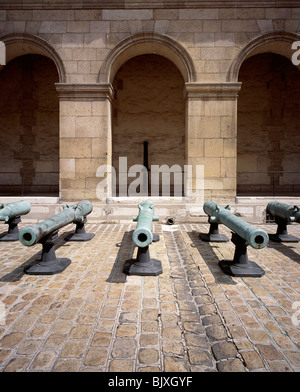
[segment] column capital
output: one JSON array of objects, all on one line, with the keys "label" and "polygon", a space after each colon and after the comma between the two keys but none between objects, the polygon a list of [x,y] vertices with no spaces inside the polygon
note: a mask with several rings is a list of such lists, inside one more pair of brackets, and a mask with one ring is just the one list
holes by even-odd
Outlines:
[{"label": "column capital", "polygon": [[56,83],[55,85],[60,100],[71,100],[69,101],[79,100],[86,101],[91,100],[95,101],[96,100],[107,100],[112,101],[114,95],[114,91],[113,87],[110,83],[104,84],[97,83],[93,84],[78,84],[60,83]]},{"label": "column capital", "polygon": [[236,99],[242,83],[240,82],[234,82],[212,83],[192,83],[190,82],[185,84],[184,95],[185,99],[193,98],[200,99],[221,99],[219,100],[228,99]]}]

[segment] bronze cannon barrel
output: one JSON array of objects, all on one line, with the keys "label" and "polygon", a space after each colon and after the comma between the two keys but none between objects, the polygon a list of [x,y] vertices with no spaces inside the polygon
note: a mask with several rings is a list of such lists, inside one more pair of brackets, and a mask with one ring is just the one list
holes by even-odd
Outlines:
[{"label": "bronze cannon barrel", "polygon": [[144,201],[138,205],[139,210],[139,215],[134,217],[133,220],[138,222],[137,226],[133,233],[132,238],[133,242],[139,247],[145,247],[152,243],[153,239],[152,226],[152,221],[157,221],[160,219],[154,215],[154,204],[150,201]]},{"label": "bronze cannon barrel", "polygon": [[222,223],[246,241],[250,245],[254,248],[259,249],[264,248],[268,244],[269,240],[268,234],[264,230],[256,228],[233,214],[227,209],[220,206],[214,201],[208,201],[204,203],[203,209],[206,214],[210,216],[210,222]]},{"label": "bronze cannon barrel", "polygon": [[295,222],[300,223],[300,207],[298,206],[291,206],[287,204],[278,202],[279,201],[273,201],[269,202],[266,209],[268,213],[274,217],[277,217],[282,219],[288,222]]},{"label": "bronze cannon barrel", "polygon": [[31,206],[29,202],[25,200],[21,200],[21,201],[10,203],[4,204],[0,204],[0,221],[4,221],[7,222],[12,219],[16,217],[21,215],[25,215],[30,212],[31,208]]},{"label": "bronze cannon barrel", "polygon": [[89,214],[93,209],[92,205],[89,201],[85,200],[70,207],[65,205],[63,210],[57,214],[41,222],[34,225],[23,228],[20,232],[19,239],[22,244],[27,246],[31,246],[37,243],[44,237],[68,224],[75,222],[79,222],[83,221],[85,216]]}]

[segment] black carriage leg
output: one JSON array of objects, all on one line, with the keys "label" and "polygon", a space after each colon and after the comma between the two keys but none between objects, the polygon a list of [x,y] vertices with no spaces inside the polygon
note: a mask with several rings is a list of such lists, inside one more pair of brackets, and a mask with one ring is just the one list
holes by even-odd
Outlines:
[{"label": "black carriage leg", "polygon": [[247,252],[247,244],[245,240],[235,233],[232,233],[232,237],[231,241],[235,244],[235,251],[233,260],[223,260],[219,262],[219,266],[225,274],[230,275],[236,277],[259,277],[264,276],[265,272],[259,265],[254,262],[249,260]]},{"label": "black carriage leg", "polygon": [[7,233],[2,234],[0,238],[0,241],[9,242],[18,241],[19,239],[19,234],[18,223],[22,222],[20,216],[16,216],[8,221],[7,223],[8,225],[8,229]]},{"label": "black carriage leg", "polygon": [[298,238],[288,234],[287,225],[288,223],[284,220],[280,218],[276,217],[275,216],[275,221],[277,224],[277,229],[276,234],[269,234],[269,237],[271,241],[278,242],[299,242],[299,240]]},{"label": "black carriage leg", "polygon": [[88,241],[92,239],[95,235],[94,233],[86,233],[85,229],[86,217],[85,217],[83,221],[84,222],[80,222],[76,223],[76,227],[75,232],[69,235],[65,238],[65,241]]},{"label": "black carriage leg", "polygon": [[42,239],[40,242],[43,245],[41,259],[35,264],[25,268],[24,271],[26,274],[33,275],[51,275],[59,273],[65,270],[70,264],[71,260],[67,258],[56,258],[55,249],[55,241],[58,237],[57,230]]},{"label": "black carriage leg", "polygon": [[160,260],[150,258],[149,246],[144,247],[138,247],[137,259],[130,259],[125,262],[124,268],[123,272],[129,275],[150,276],[156,276],[162,273],[162,265]]},{"label": "black carriage leg", "polygon": [[228,242],[229,240],[226,235],[222,234],[219,233],[219,229],[218,228],[219,224],[211,221],[209,231],[208,233],[200,233],[199,235],[200,239],[206,242]]}]

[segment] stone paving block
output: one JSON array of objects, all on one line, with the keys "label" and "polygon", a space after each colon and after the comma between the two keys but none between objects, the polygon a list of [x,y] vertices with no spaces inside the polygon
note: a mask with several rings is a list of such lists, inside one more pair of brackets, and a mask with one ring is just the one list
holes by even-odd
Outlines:
[{"label": "stone paving block", "polygon": [[45,343],[45,347],[48,348],[58,349],[59,348],[64,344],[66,339],[66,335],[64,334],[51,334],[47,339]]},{"label": "stone paving block", "polygon": [[159,354],[157,349],[151,348],[142,348],[139,350],[138,357],[138,358],[141,364],[146,364],[148,365],[153,364],[157,362],[159,358]]},{"label": "stone paving block", "polygon": [[29,340],[26,340],[20,345],[18,349],[17,354],[22,355],[33,355],[38,349],[41,343],[40,341],[32,339],[27,339]]},{"label": "stone paving block", "polygon": [[246,372],[245,368],[243,365],[241,360],[239,359],[233,359],[229,360],[223,361],[217,363],[217,368],[219,372]]},{"label": "stone paving block", "polygon": [[23,333],[13,332],[6,335],[0,340],[0,343],[1,347],[5,347],[12,348],[17,346],[24,337],[25,336]]},{"label": "stone paving block", "polygon": [[215,325],[211,326],[210,325],[207,329],[206,327],[206,332],[211,341],[213,341],[222,340],[227,338],[227,334],[226,330],[223,325]]},{"label": "stone paving block", "polygon": [[103,365],[106,363],[107,355],[107,350],[103,349],[90,348],[87,353],[84,361],[84,365],[89,366],[95,366],[95,367]]},{"label": "stone paving block", "polygon": [[180,340],[181,338],[182,333],[180,328],[179,326],[167,325],[165,326],[163,326],[162,333],[162,338],[165,339]]},{"label": "stone paving block", "polygon": [[73,340],[67,342],[61,353],[61,357],[63,358],[67,358],[71,357],[78,358],[82,357],[82,356],[85,351],[87,343],[84,341],[79,341]]},{"label": "stone paving block", "polygon": [[[300,301],[300,266],[290,257],[290,246],[281,244],[251,253],[251,257],[257,256],[266,273],[262,278],[232,278],[221,273],[217,264],[219,258],[231,258],[233,247],[231,243],[213,245],[202,243],[197,233],[207,231],[207,224],[180,224],[173,232],[165,231],[163,226],[157,225],[156,229],[160,234],[160,241],[151,245],[153,254],[162,256],[165,272],[157,277],[126,276],[122,271],[121,261],[131,257],[132,245],[131,238],[127,234],[136,225],[128,224],[88,224],[86,228],[95,232],[94,240],[84,243],[71,244],[67,247],[59,246],[59,252],[71,258],[71,265],[61,274],[54,276],[30,276],[23,273],[20,265],[38,254],[36,248],[24,249],[20,243],[13,244],[14,258],[8,258],[12,245],[3,244],[4,251],[0,256],[5,262],[0,263],[0,300],[6,310],[6,321],[0,325],[0,371],[7,372],[17,371],[34,372],[54,371],[69,372],[98,371],[155,372],[159,371],[182,372],[214,371],[225,372],[253,372],[257,371],[280,372],[296,372],[300,370],[299,355],[300,331],[292,317],[297,310],[292,307],[294,302]],[[291,225],[291,232],[300,237],[300,225]],[[300,244],[293,244],[293,253],[300,252]],[[230,235],[229,230],[224,229],[224,234]]]},{"label": "stone paving block", "polygon": [[168,357],[166,356],[164,360],[164,371],[167,372],[184,372],[188,371],[188,368],[186,362],[182,359],[174,357]]},{"label": "stone paving block", "polygon": [[262,369],[264,368],[264,364],[256,351],[252,350],[253,351],[246,351],[241,353],[242,356],[246,366],[250,371],[253,370]]},{"label": "stone paving block", "polygon": [[137,345],[135,340],[131,339],[119,339],[115,341],[113,345],[112,354],[111,354],[113,358],[130,358],[135,356],[136,352],[136,347]]},{"label": "stone paving block", "polygon": [[4,367],[3,372],[24,372],[27,366],[30,362],[30,358],[20,357],[15,357]]},{"label": "stone paving block", "polygon": [[237,354],[238,353],[235,345],[231,342],[230,342],[225,341],[214,344],[212,347],[213,352],[216,359],[217,360],[227,359],[231,358],[235,358]]},{"label": "stone paving block", "polygon": [[57,361],[55,365],[52,370],[54,372],[76,372],[78,371],[80,366],[80,362],[79,361],[71,360],[60,360],[62,361]]},{"label": "stone paving block", "polygon": [[51,366],[55,360],[56,354],[54,351],[48,350],[44,350],[46,351],[40,351],[29,368],[32,370],[46,371],[51,369]]},{"label": "stone paving block", "polygon": [[270,371],[273,372],[290,372],[294,371],[292,369],[287,362],[283,361],[274,361],[269,363]]},{"label": "stone paving block", "polygon": [[114,360],[110,362],[110,363],[108,371],[113,372],[132,372],[134,369],[134,361],[132,360]]},{"label": "stone paving block", "polygon": [[119,325],[117,328],[116,336],[122,338],[132,338],[136,337],[137,333],[137,331],[136,326],[132,325],[122,324],[124,325]]},{"label": "stone paving block", "polygon": [[112,334],[111,333],[101,332],[95,332],[95,333],[91,342],[91,346],[97,346],[104,347],[108,347],[110,343]]},{"label": "stone paving block", "polygon": [[202,349],[194,348],[192,348],[188,350],[188,354],[191,365],[200,365],[204,366],[211,367],[213,366],[212,359],[212,355],[211,357],[210,352]]}]

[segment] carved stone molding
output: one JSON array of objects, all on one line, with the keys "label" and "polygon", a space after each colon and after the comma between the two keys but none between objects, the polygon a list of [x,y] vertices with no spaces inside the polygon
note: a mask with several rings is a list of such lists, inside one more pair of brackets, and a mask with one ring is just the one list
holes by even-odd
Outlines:
[{"label": "carved stone molding", "polygon": [[107,100],[112,101],[114,94],[113,86],[110,84],[78,84],[56,83],[56,89],[58,93],[60,100],[68,100],[72,101],[77,100],[81,100],[85,101],[90,100]]},{"label": "carved stone molding", "polygon": [[60,84],[66,82],[66,73],[65,69],[64,64],[60,56],[57,52],[47,41],[40,37],[31,35],[29,34],[15,33],[2,36],[0,36],[0,40],[6,45],[6,63],[19,56],[30,54],[37,54],[42,55],[51,59],[55,64],[58,72]]},{"label": "carved stone molding", "polygon": [[192,82],[195,77],[195,71],[193,62],[187,50],[175,40],[165,35],[154,33],[140,33],[126,38],[118,43],[110,52],[101,66],[97,80],[102,83],[111,83],[113,80],[116,73],[125,62],[138,55],[145,54],[155,54],[163,56],[173,62],[177,66],[186,82]]},{"label": "carved stone molding", "polygon": [[299,0],[265,0],[257,1],[241,0],[239,1],[231,0],[166,0],[162,1],[158,0],[126,0],[125,5],[123,0],[74,0],[71,2],[67,0],[12,0],[0,0],[0,8],[3,9],[133,9],[166,8],[179,8],[183,9],[190,8],[223,8],[228,7],[239,8],[272,7],[299,7]]},{"label": "carved stone molding", "polygon": [[236,99],[242,83],[238,82],[226,82],[222,83],[186,83],[185,88],[184,95],[185,99],[195,98],[198,99]]}]

